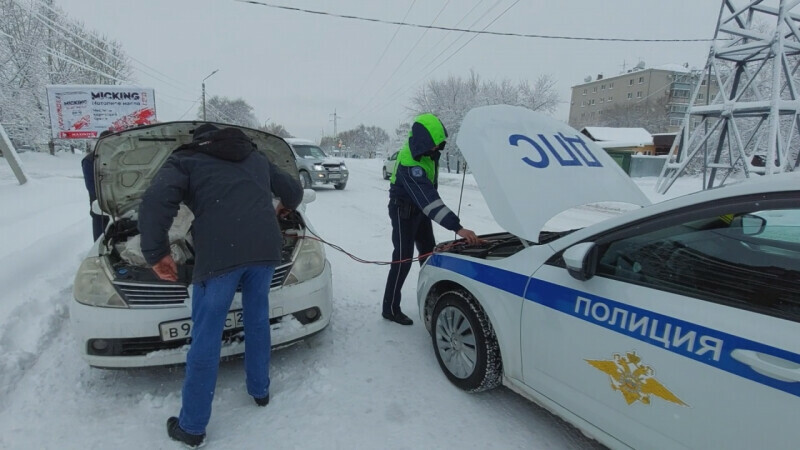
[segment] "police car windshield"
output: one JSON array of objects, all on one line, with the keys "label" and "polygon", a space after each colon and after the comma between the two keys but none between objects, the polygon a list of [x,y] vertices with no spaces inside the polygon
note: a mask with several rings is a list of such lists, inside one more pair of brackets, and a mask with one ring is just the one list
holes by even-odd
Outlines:
[{"label": "police car windshield", "polygon": [[313,159],[314,158],[325,158],[326,156],[322,149],[316,146],[306,145],[294,145],[295,150],[300,157]]}]

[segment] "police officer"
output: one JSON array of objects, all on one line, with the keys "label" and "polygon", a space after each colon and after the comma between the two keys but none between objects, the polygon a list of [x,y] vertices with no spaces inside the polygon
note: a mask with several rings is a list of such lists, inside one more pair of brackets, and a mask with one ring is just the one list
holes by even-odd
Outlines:
[{"label": "police officer", "polygon": [[421,256],[433,251],[435,241],[432,226],[432,219],[444,227],[455,232],[470,244],[476,244],[481,241],[474,232],[461,226],[459,218],[442,201],[437,191],[438,181],[438,165],[440,154],[446,143],[447,131],[439,119],[431,113],[416,116],[406,143],[399,152],[394,170],[390,179],[390,199],[388,208],[392,226],[392,240],[394,248],[391,260],[404,262],[391,264],[384,295],[382,316],[386,319],[402,325],[410,325],[414,322],[400,310],[401,289],[410,269],[414,244]]}]

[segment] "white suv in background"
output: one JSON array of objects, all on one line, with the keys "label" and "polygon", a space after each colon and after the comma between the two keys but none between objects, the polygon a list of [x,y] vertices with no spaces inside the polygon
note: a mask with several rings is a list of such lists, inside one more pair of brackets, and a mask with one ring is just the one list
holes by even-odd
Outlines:
[{"label": "white suv in background", "polygon": [[304,189],[311,189],[314,185],[321,184],[331,184],[338,190],[344,189],[348,181],[349,173],[344,161],[335,159],[328,157],[322,149],[312,141],[304,139],[292,138],[285,139],[291,146],[295,154],[297,166],[302,184]]}]

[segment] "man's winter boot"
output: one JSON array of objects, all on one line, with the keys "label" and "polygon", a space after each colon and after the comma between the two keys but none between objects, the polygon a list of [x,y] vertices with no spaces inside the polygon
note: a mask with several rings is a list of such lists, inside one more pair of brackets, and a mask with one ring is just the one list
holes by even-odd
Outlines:
[{"label": "man's winter boot", "polygon": [[266,397],[260,398],[253,397],[256,404],[261,407],[266,407],[269,403],[269,394],[267,394]]},{"label": "man's winter boot", "polygon": [[394,314],[384,312],[382,314],[383,318],[394,322],[403,325],[413,325],[413,320],[411,319],[402,312],[398,312]]},{"label": "man's winter boot", "polygon": [[205,434],[199,435],[189,433],[185,431],[180,427],[178,418],[173,416],[168,419],[167,424],[167,431],[170,438],[183,443],[189,448],[197,448],[202,447],[205,443]]}]

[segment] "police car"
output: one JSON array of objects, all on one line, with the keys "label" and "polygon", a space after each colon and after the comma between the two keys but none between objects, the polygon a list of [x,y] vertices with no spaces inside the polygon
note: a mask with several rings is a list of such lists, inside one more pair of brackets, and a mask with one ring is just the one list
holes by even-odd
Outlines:
[{"label": "police car", "polygon": [[[421,270],[417,287],[420,316],[431,334],[437,360],[448,379],[464,391],[483,391],[503,384],[561,416],[610,448],[779,449],[798,448],[800,437],[800,209],[800,177],[797,173],[769,176],[649,205],[647,198],[603,150],[571,128],[544,115],[521,108],[501,105],[478,108],[466,114],[457,139],[495,219],[507,231],[482,237],[488,242],[476,247],[442,244]],[[547,231],[548,219],[570,207],[618,202],[642,206],[578,230]]]}]

